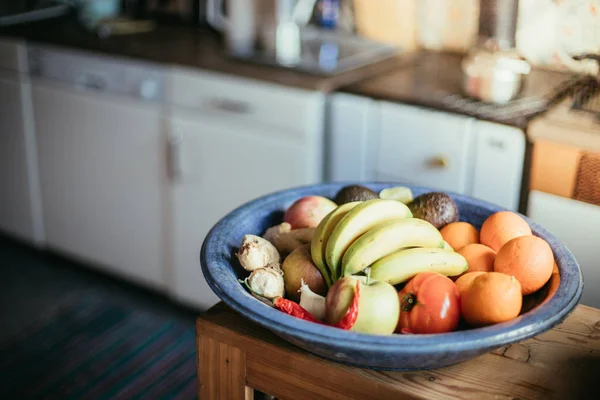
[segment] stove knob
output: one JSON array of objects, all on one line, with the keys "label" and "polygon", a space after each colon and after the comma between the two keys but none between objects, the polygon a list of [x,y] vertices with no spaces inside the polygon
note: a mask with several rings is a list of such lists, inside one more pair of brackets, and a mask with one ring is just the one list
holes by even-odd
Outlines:
[{"label": "stove knob", "polygon": [[149,79],[142,81],[141,85],[140,86],[140,95],[142,99],[149,100],[154,99],[158,94],[158,85],[156,81]]}]

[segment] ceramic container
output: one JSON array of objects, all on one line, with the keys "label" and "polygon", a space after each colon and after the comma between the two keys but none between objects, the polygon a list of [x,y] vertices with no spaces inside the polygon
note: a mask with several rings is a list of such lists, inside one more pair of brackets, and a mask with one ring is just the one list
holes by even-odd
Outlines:
[{"label": "ceramic container", "polygon": [[[535,308],[508,322],[482,328],[431,335],[370,335],[347,331],[298,319],[268,306],[251,296],[237,280],[248,275],[237,263],[235,254],[244,234],[261,234],[269,227],[280,223],[285,209],[301,196],[320,195],[333,198],[335,194],[346,183],[325,184],[295,188],[267,195],[243,205],[222,218],[211,230],[203,243],[200,256],[202,270],[211,288],[224,302],[247,318],[269,329],[286,340],[312,353],[338,362],[365,368],[389,370],[409,370],[437,368],[465,361],[503,346],[535,336],[554,327],[565,319],[579,302],[583,287],[581,271],[574,257],[566,247],[545,229],[528,219],[534,233],[547,241],[553,250],[561,278],[559,287],[551,298],[540,300]],[[502,209],[494,205],[464,196],[449,193],[457,203],[462,221],[470,222],[479,228],[487,216]],[[376,191],[399,184],[361,183]],[[425,188],[411,187],[415,196],[431,191]]]}]

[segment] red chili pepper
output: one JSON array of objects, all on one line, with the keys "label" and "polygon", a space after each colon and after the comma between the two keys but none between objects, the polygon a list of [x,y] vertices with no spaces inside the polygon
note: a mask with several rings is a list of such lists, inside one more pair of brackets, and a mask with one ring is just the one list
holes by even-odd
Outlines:
[{"label": "red chili pepper", "polygon": [[360,281],[357,280],[356,285],[355,294],[353,300],[346,313],[344,317],[334,326],[338,328],[346,330],[350,330],[356,322],[358,315],[359,293]]},{"label": "red chili pepper", "polygon": [[277,297],[273,302],[274,306],[281,311],[286,313],[289,315],[308,321],[317,323],[322,324],[322,322],[315,318],[312,314],[295,302],[281,297]]}]

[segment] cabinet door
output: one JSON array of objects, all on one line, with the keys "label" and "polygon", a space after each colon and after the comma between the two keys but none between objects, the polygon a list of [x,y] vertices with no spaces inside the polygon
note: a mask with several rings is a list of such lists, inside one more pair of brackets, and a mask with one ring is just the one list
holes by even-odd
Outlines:
[{"label": "cabinet door", "polygon": [[230,120],[205,116],[197,118],[178,115],[172,119],[170,137],[171,144],[172,198],[172,254],[174,261],[172,284],[174,295],[185,302],[205,308],[217,301],[217,297],[210,291],[201,273],[199,259],[201,244],[209,230],[222,216],[251,199],[288,187],[314,183],[318,180],[313,171],[315,166],[309,163],[312,150],[301,141],[283,131],[263,126],[243,124]]},{"label": "cabinet door", "polygon": [[466,194],[470,189],[472,138],[471,125],[473,120],[467,117],[433,111],[417,107],[382,102],[381,107],[381,137],[377,157],[377,179],[399,181],[428,187],[438,190],[446,190]]},{"label": "cabinet door", "polygon": [[523,131],[514,127],[481,121],[476,121],[474,125],[476,139],[475,164],[473,175],[473,181],[472,196],[517,211],[519,204],[525,148],[525,135]]},{"label": "cabinet door", "polygon": [[36,177],[37,169],[33,128],[31,122],[30,88],[28,82],[22,82],[17,74],[0,73],[0,185],[2,192],[0,203],[0,230],[26,241],[40,244],[43,237],[39,204],[37,181]]},{"label": "cabinet door", "polygon": [[164,143],[161,134],[160,107],[109,95],[73,91],[62,86],[37,82],[33,86],[34,112],[36,121],[43,203],[47,241],[49,246],[94,264],[99,267],[150,286],[159,287],[163,285],[163,246],[162,225],[163,210],[161,198],[165,182],[163,153]]},{"label": "cabinet door", "polygon": [[332,95],[329,107],[328,120],[329,138],[330,142],[328,162],[329,180],[336,181],[369,180],[373,179],[374,161],[373,156],[376,152],[379,138],[378,102],[369,98],[342,93]]},{"label": "cabinet door", "polygon": [[538,191],[530,191],[528,205],[528,216],[541,225],[563,242],[573,254],[578,262],[582,271],[584,279],[584,290],[581,303],[589,306],[600,308],[600,293],[597,289],[600,285],[600,269],[597,262],[600,258],[600,250],[597,243],[600,236],[600,207],[575,200]]}]

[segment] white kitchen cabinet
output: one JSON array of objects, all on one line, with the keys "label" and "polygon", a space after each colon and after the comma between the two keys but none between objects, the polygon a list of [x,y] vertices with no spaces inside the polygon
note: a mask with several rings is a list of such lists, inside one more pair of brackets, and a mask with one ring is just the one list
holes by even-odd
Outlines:
[{"label": "white kitchen cabinet", "polygon": [[39,245],[43,244],[43,227],[40,200],[36,149],[31,104],[31,88],[29,80],[25,74],[26,70],[25,45],[18,42],[4,40],[0,42],[0,185],[2,192],[0,199],[0,231],[32,244]]},{"label": "white kitchen cabinet", "polygon": [[328,174],[328,180],[340,182],[358,180],[363,181],[375,179],[376,171],[376,156],[380,138],[380,122],[379,115],[380,103],[374,99],[341,93],[332,95],[328,105],[328,117],[329,150],[327,158]]},{"label": "white kitchen cabinet", "polygon": [[[164,216],[163,197],[166,185],[164,135],[161,103],[139,101],[131,89],[137,87],[137,83],[124,78],[145,76],[145,72],[134,65],[132,74],[125,73],[122,68],[130,68],[109,61],[81,56],[68,62],[58,53],[45,53],[40,56],[38,68],[42,74],[54,75],[56,79],[36,77],[33,82],[33,98],[40,169],[47,246],[114,274],[147,286],[161,289],[164,285]],[[112,85],[128,95],[114,94],[104,89]],[[106,75],[93,75],[96,69]],[[158,81],[147,80],[156,86]]]},{"label": "white kitchen cabinet", "polygon": [[330,161],[328,181],[388,181],[427,187],[437,190],[450,191],[476,197],[513,210],[518,209],[525,149],[525,134],[517,128],[478,120],[470,117],[408,105],[375,100],[361,96],[339,93],[331,96],[329,104],[328,126],[330,142],[328,157]]},{"label": "white kitchen cabinet", "polygon": [[472,119],[463,116],[393,103],[381,102],[381,139],[377,159],[377,180],[395,180],[429,187],[438,190],[447,190],[467,194],[470,187],[470,179],[472,146]]},{"label": "white kitchen cabinet", "polygon": [[[274,191],[296,186],[320,182],[323,178],[323,96],[319,93],[286,88],[217,74],[182,71],[178,70],[173,73],[172,97],[177,104],[171,107],[169,128],[170,158],[170,223],[171,291],[174,297],[183,302],[204,309],[219,301],[208,286],[201,272],[199,258],[202,243],[210,228],[222,217],[235,208],[252,199]],[[280,118],[287,114],[291,118]]]},{"label": "white kitchen cabinet", "polygon": [[574,255],[581,268],[584,280],[584,291],[582,296],[581,303],[593,307],[600,308],[600,293],[597,289],[600,285],[600,269],[597,262],[600,258],[600,252],[597,242],[600,237],[600,207],[590,204],[544,192],[533,190],[529,194],[527,215],[541,225],[564,243]]},{"label": "white kitchen cabinet", "polygon": [[473,174],[472,196],[502,206],[511,210],[518,210],[523,169],[526,141],[524,132],[518,128],[484,121],[476,120],[474,124],[476,143],[474,151],[475,162]]}]

